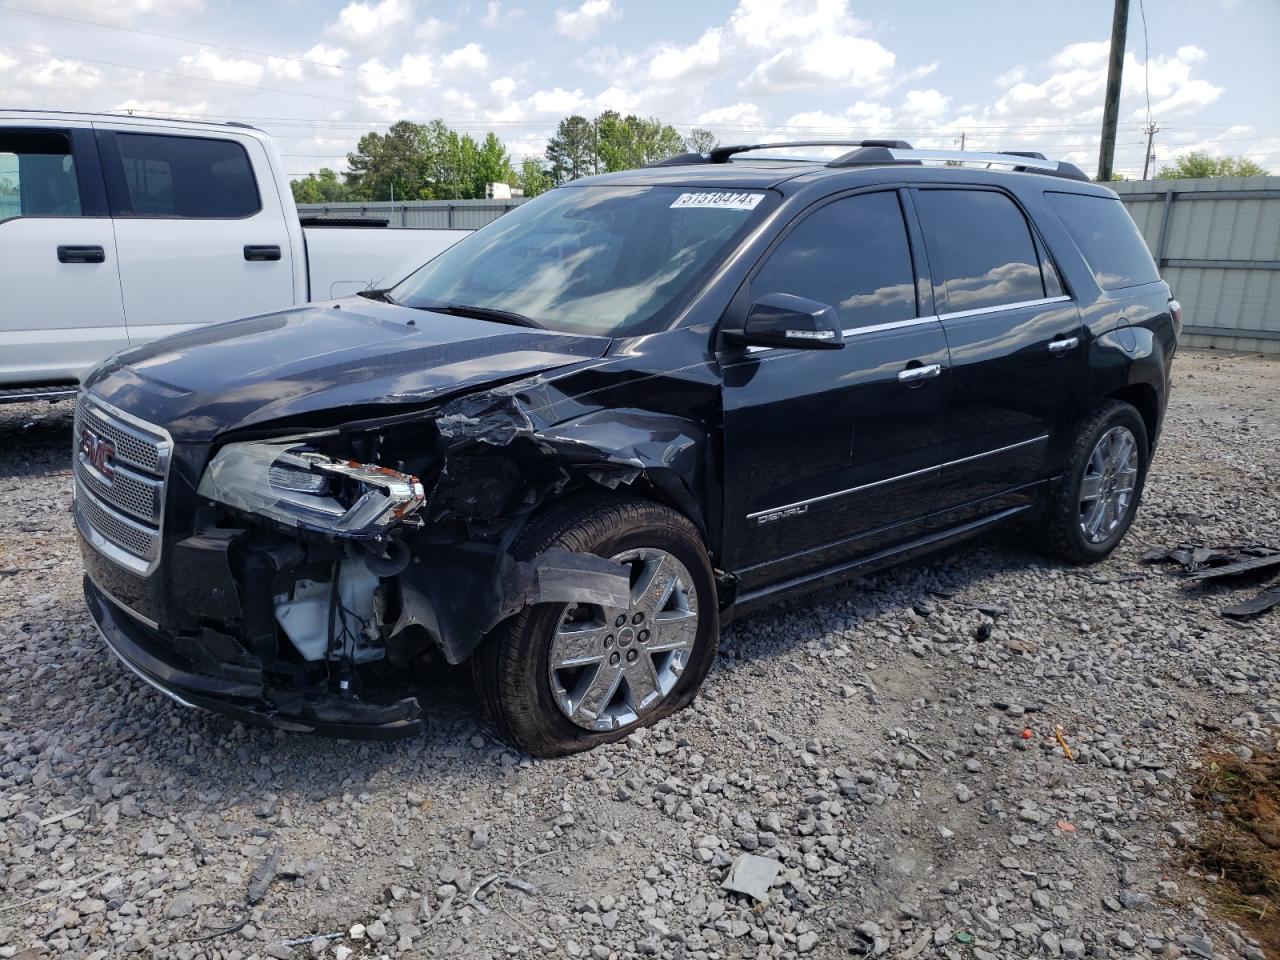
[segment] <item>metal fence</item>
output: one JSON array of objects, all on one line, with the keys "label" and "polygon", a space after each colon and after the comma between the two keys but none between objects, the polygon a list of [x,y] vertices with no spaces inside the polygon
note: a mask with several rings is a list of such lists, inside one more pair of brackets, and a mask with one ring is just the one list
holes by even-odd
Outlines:
[{"label": "metal fence", "polygon": [[299,204],[298,208],[301,215],[368,216],[388,218],[390,227],[475,230],[494,220],[523,202],[524,197],[505,200],[463,200],[391,201],[356,203]]},{"label": "metal fence", "polygon": [[1184,343],[1190,346],[1208,346],[1250,352],[1280,353],[1280,177],[1247,177],[1119,182],[1112,184],[1145,237],[1154,258],[1184,309]]}]

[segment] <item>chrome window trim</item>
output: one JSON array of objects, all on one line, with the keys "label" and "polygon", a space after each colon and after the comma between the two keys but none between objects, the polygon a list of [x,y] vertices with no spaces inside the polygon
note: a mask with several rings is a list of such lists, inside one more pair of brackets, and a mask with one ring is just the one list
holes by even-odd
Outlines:
[{"label": "chrome window trim", "polygon": [[[929,315],[861,327],[847,328],[842,331],[842,338],[846,341],[857,336],[888,331],[933,323],[942,319],[937,315]],[[745,352],[749,354],[757,354],[763,352],[777,350],[801,350],[797,347],[773,346],[748,346]]]},{"label": "chrome window trim", "polygon": [[1033,438],[954,460],[944,462],[928,467],[865,484],[792,503],[747,514],[746,520],[753,520],[779,513],[871,489],[974,461],[1048,440],[1050,435],[1045,434]]},{"label": "chrome window trim", "polygon": [[1065,302],[1069,302],[1073,299],[1069,296],[1062,296],[1052,297],[972,309],[939,314],[938,319],[943,321],[990,314],[1019,309]]}]

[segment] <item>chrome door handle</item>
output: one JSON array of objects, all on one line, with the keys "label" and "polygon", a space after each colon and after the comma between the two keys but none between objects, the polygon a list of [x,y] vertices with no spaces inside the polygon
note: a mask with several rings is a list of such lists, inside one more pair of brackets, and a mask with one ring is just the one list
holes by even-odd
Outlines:
[{"label": "chrome door handle", "polygon": [[942,371],[942,365],[936,363],[905,369],[899,372],[897,378],[900,383],[911,384],[934,378],[940,375]]},{"label": "chrome door handle", "polygon": [[1071,337],[1063,339],[1051,341],[1048,345],[1049,351],[1056,355],[1061,355],[1077,347],[1079,343],[1079,337]]}]

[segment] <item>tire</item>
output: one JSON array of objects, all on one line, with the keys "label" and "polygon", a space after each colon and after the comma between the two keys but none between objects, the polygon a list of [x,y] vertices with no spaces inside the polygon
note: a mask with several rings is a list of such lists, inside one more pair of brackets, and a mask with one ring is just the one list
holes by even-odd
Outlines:
[{"label": "tire", "polygon": [[[1070,563],[1083,565],[1102,561],[1115,549],[1130,527],[1140,503],[1150,460],[1150,448],[1145,421],[1131,404],[1116,400],[1107,400],[1079,424],[1077,436],[1071,450],[1063,479],[1051,496],[1039,539],[1047,552]],[[1084,494],[1097,489],[1099,463],[1105,463],[1104,451],[1100,446],[1107,437],[1124,439],[1125,434],[1115,432],[1125,430],[1134,443],[1132,488],[1126,502],[1115,501],[1108,514],[1098,514],[1102,498],[1085,499]],[[1111,473],[1114,488],[1121,491],[1126,484],[1126,470]],[[1105,494],[1108,474],[1103,469],[1101,493]]]},{"label": "tire", "polygon": [[[669,599],[633,629],[631,620],[616,629],[617,617],[632,617],[650,607],[644,604],[610,612],[601,607],[556,603],[532,604],[495,628],[472,659],[473,678],[485,712],[500,738],[539,758],[563,756],[619,739],[690,704],[714,660],[719,638],[718,606],[712,567],[696,528],[685,517],[662,505],[644,500],[581,496],[564,502],[531,521],[512,545],[514,557],[527,561],[553,546],[608,557],[631,557],[633,585],[653,571],[653,580],[677,572]],[[561,638],[580,628],[582,649],[600,662],[552,673],[552,654],[564,649]],[[594,717],[591,709],[616,674],[633,669],[640,671],[635,689],[652,682],[644,708],[639,707],[625,675]],[[648,653],[645,643],[657,649],[676,642],[686,645],[679,651]],[[664,683],[668,688],[657,701],[651,699]],[[690,610],[697,612],[692,624],[687,621]],[[679,566],[662,559],[664,555],[679,561]],[[577,723],[567,711],[576,708]],[[573,692],[586,691],[574,701]]]}]

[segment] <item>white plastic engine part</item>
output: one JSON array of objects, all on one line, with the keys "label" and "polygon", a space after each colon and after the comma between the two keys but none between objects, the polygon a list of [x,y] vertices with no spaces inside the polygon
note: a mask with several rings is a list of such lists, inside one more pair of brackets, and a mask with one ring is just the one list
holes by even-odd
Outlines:
[{"label": "white plastic engine part", "polygon": [[[276,620],[305,661],[314,662],[324,660],[329,642],[329,612],[332,590],[332,581],[299,580],[295,585],[293,600],[286,595],[275,596],[274,608]],[[356,637],[353,659],[358,663],[381,658],[385,651],[371,643],[364,630],[374,622],[374,591],[379,585],[379,578],[370,572],[361,559],[346,559],[341,562],[339,569],[339,600],[346,613],[345,617],[348,630]],[[335,614],[335,633],[341,636],[340,612]],[[335,652],[340,653],[340,645],[335,642]],[[347,639],[346,644],[350,651],[351,642]]]}]

